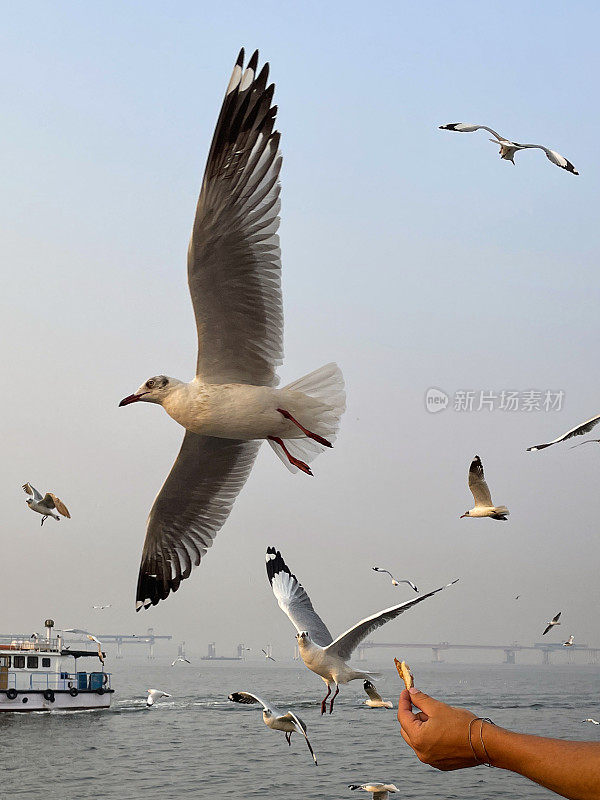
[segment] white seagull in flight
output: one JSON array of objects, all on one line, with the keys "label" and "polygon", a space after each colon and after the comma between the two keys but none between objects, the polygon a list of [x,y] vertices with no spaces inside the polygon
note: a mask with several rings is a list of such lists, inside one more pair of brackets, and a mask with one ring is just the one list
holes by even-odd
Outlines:
[{"label": "white seagull in flight", "polygon": [[182,656],[178,656],[171,664],[172,668],[176,663],[180,662],[190,664],[192,663],[186,658]]},{"label": "white seagull in flight", "polygon": [[265,655],[265,659],[268,660],[275,661],[273,662],[277,661],[270,655],[268,653],[265,649],[261,648],[261,652]]},{"label": "white seagull in flight", "polygon": [[[325,714],[327,698],[331,695],[331,687],[335,685],[335,692],[330,702],[329,712],[332,713],[335,698],[339,691],[339,685],[358,679],[369,680],[376,678],[373,674],[354,669],[346,663],[351,657],[353,652],[367,636],[387,622],[394,619],[408,609],[447,587],[443,586],[419,597],[380,611],[360,621],[334,641],[329,631],[314,609],[307,593],[285,563],[279,551],[268,546],[266,556],[267,575],[279,606],[286,614],[298,632],[296,636],[300,655],[307,668],[319,675],[327,685],[328,690],[321,704],[321,714]],[[446,586],[454,584],[456,580]]]},{"label": "white seagull in flight", "polygon": [[198,353],[195,378],[188,383],[163,375],[153,376],[120,403],[121,407],[139,401],[158,404],[186,430],[180,452],[150,511],[136,592],[136,610],[154,605],[177,589],[199,563],[229,515],[234,501],[249,476],[262,440],[267,440],[277,455],[290,470],[312,474],[307,463],[333,443],[345,405],[344,383],[340,369],[332,362],[278,390],[275,369],[283,361],[283,323],[279,237],[280,183],[279,133],[273,130],[277,108],[271,104],[275,85],[267,86],[268,64],[257,74],[258,52],[254,53],[244,71],[242,48],[228,85],[208,156],[188,252],[188,282],[197,325]]},{"label": "white seagull in flight", "polygon": [[570,172],[575,175],[579,174],[571,162],[555,151],[541,145],[533,144],[522,144],[506,139],[490,128],[484,125],[477,125],[465,123],[452,123],[439,126],[440,129],[458,132],[473,132],[482,129],[492,134],[496,138],[489,141],[500,145],[499,152],[501,159],[510,161],[514,164],[514,156],[519,150],[528,149],[539,149],[543,150],[549,160],[555,165]]},{"label": "white seagull in flight", "polygon": [[[547,443],[540,444],[527,448],[528,452],[533,451],[533,452],[541,450],[576,436],[580,436],[590,432],[600,421],[600,415],[596,415],[585,422],[575,427],[553,440]],[[594,442],[599,440],[590,440]],[[579,444],[583,444],[587,442],[582,442]]]},{"label": "white seagull in flight", "polygon": [[592,718],[587,718],[582,721],[584,723],[591,723],[595,725],[600,725],[600,722],[599,722]]},{"label": "white seagull in flight", "polygon": [[369,699],[363,701],[365,705],[371,708],[384,708],[388,709],[393,708],[393,703],[388,701],[384,701],[374,686],[369,680],[365,680],[363,686],[364,689]]},{"label": "white seagull in flight", "polygon": [[558,612],[552,619],[551,621],[547,622],[547,626],[544,631],[542,635],[546,635],[554,626],[562,624],[559,621],[562,612]]},{"label": "white seagull in flight", "polygon": [[567,641],[564,642],[562,646],[565,647],[572,647],[574,644],[574,635],[570,635]]},{"label": "white seagull in flight", "polygon": [[291,711],[284,712],[279,710],[256,695],[243,691],[231,693],[228,697],[230,701],[242,704],[260,704],[263,708],[263,718],[265,725],[274,730],[284,731],[289,746],[291,746],[291,736],[293,732],[301,733],[304,737],[314,762],[317,766],[317,760],[311,745],[306,734],[307,726],[296,714]]},{"label": "white seagull in flight", "polygon": [[160,690],[152,688],[147,690],[148,696],[146,702],[147,706],[150,707],[154,705],[155,701],[161,698],[166,698],[171,697],[171,695]]},{"label": "white seagull in flight", "polygon": [[101,605],[100,603],[99,605],[95,605],[94,604],[93,609],[97,610],[101,610],[100,611],[111,607],[111,604]]},{"label": "white seagull in flight", "polygon": [[372,783],[359,785],[351,784],[347,787],[353,790],[361,790],[372,793],[373,800],[388,800],[389,792],[395,793],[401,791],[394,784]]},{"label": "white seagull in flight", "polygon": [[[22,487],[26,494],[30,495],[26,502],[30,509],[42,515],[41,526],[49,516],[60,522],[60,514],[70,520],[71,516],[67,508],[61,500],[51,492],[47,492],[44,496],[29,483],[25,483]],[[58,512],[54,514],[54,509]]]},{"label": "white seagull in flight", "polygon": [[488,486],[485,480],[483,466],[480,457],[476,454],[469,468],[468,479],[469,488],[475,500],[475,506],[464,514],[459,518],[470,517],[488,517],[493,519],[506,521],[509,514],[510,513],[506,506],[494,506]]},{"label": "white seagull in flight", "polygon": [[401,583],[405,583],[409,585],[414,591],[418,593],[418,589],[416,585],[412,581],[405,579],[400,580],[395,578],[392,573],[385,569],[378,567],[372,567],[372,570],[377,572],[384,573],[389,575],[393,586],[397,586]]}]

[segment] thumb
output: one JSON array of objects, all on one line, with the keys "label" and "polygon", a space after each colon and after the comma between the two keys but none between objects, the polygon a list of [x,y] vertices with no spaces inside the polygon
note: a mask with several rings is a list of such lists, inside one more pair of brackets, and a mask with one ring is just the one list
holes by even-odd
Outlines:
[{"label": "thumb", "polygon": [[444,704],[412,686],[408,691],[410,695],[410,699],[411,703],[429,716],[433,714],[438,708]]},{"label": "thumb", "polygon": [[419,717],[412,712],[411,697],[408,691],[405,688],[400,695],[398,707],[397,717],[402,729],[405,731],[413,730],[415,725],[420,725],[421,721]]}]

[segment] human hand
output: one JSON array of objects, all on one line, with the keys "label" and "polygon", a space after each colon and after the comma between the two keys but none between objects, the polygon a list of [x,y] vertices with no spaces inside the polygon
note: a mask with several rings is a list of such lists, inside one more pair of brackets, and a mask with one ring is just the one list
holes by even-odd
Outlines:
[{"label": "human hand", "polygon": [[[447,771],[475,766],[480,762],[475,759],[469,741],[469,723],[477,717],[467,710],[450,706],[439,701],[414,688],[403,690],[400,696],[397,716],[401,727],[401,733],[404,739],[415,752],[419,760],[443,771]],[[412,712],[411,702],[421,711],[416,714]],[[473,734],[477,736],[477,725],[473,725]],[[473,738],[477,753],[477,747]]]}]

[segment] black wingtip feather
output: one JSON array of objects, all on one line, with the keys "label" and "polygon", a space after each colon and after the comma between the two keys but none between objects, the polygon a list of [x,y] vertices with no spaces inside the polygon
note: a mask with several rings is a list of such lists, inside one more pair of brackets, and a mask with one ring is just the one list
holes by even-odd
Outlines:
[{"label": "black wingtip feather", "polygon": [[253,53],[247,66],[247,68],[256,71],[257,65],[258,64],[259,52],[257,48]]},{"label": "black wingtip feather", "polygon": [[280,552],[273,547],[267,547],[266,556],[266,565],[267,575],[270,583],[272,586],[273,578],[281,572],[286,573],[291,576],[294,577],[284,561]]},{"label": "black wingtip feather", "polygon": [[239,52],[236,63],[236,66],[243,67],[244,58],[245,56],[245,52],[244,47],[242,47]]}]

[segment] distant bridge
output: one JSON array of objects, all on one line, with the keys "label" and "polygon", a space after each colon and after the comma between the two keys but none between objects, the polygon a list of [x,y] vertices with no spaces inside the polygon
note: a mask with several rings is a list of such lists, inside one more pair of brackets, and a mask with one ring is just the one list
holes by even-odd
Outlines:
[{"label": "distant bridge", "polygon": [[504,664],[515,664],[517,651],[533,651],[542,652],[542,664],[550,664],[550,654],[554,652],[576,651],[588,653],[589,658],[587,663],[594,664],[600,663],[600,648],[590,647],[586,644],[574,644],[570,647],[565,647],[560,643],[549,643],[543,642],[530,645],[522,645],[516,642],[509,645],[485,645],[453,644],[448,642],[430,643],[394,643],[366,641],[361,644],[358,649],[358,656],[361,660],[366,658],[366,650],[377,648],[399,649],[403,648],[431,649],[433,663],[439,663],[443,662],[442,652],[449,650],[474,650],[478,651],[499,650],[505,653]]},{"label": "distant bridge", "polygon": [[[172,640],[172,635],[158,635],[154,633],[154,628],[150,627],[145,634],[138,635],[134,634],[129,635],[123,634],[93,634],[104,644],[111,642],[117,644],[117,659],[123,658],[122,647],[124,644],[143,645],[148,645],[148,659],[151,660],[155,659],[154,650],[155,642],[159,640]],[[13,640],[19,640],[28,639],[30,635],[18,634],[0,634],[0,642],[5,643],[9,643]],[[74,642],[87,642],[86,637],[82,638],[80,634],[73,634],[69,636],[69,641]]]}]

